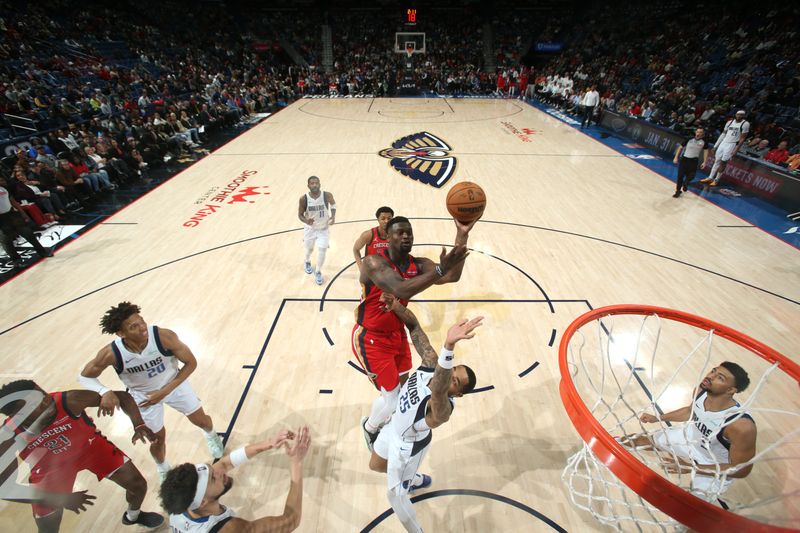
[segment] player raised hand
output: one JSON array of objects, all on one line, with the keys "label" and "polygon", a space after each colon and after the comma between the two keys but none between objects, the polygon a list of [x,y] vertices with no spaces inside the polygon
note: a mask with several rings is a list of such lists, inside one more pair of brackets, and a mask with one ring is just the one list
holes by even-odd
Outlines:
[{"label": "player raised hand", "polygon": [[466,245],[456,245],[448,252],[443,246],[440,255],[439,264],[445,275],[465,260],[469,253],[467,249]]},{"label": "player raised hand", "polygon": [[311,441],[309,428],[307,426],[298,429],[295,436],[295,442],[291,447],[287,440],[283,444],[286,449],[286,452],[292,461],[298,462],[302,462],[310,446]]},{"label": "player raised hand", "polygon": [[445,348],[452,350],[456,343],[461,340],[473,338],[475,334],[473,332],[476,328],[482,325],[483,315],[472,319],[463,319],[449,329],[447,333],[445,344]]},{"label": "player raised hand", "polygon": [[295,439],[296,435],[293,431],[287,430],[283,430],[271,438],[264,441],[258,446],[264,450],[276,449],[282,446],[290,441]]},{"label": "player raised hand", "polygon": [[454,218],[454,222],[457,228],[457,233],[467,235],[475,225],[479,219],[474,220],[468,223],[461,222]]}]

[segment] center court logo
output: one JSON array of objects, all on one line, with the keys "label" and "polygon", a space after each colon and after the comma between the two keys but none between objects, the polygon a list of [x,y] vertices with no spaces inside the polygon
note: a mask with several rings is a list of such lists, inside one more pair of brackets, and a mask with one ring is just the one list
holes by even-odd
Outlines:
[{"label": "center court logo", "polygon": [[392,143],[392,148],[380,150],[379,155],[390,160],[390,165],[398,172],[412,179],[440,189],[454,174],[456,167],[457,159],[449,154],[452,149],[447,143],[430,133],[426,132],[420,132],[402,138]]},{"label": "center court logo", "polygon": [[191,228],[196,227],[205,219],[221,210],[226,205],[246,203],[251,204],[255,203],[257,198],[264,195],[269,195],[268,186],[252,186],[242,187],[249,177],[256,175],[257,171],[246,170],[223,187],[213,187],[194,202],[202,207],[183,223],[183,227]]}]

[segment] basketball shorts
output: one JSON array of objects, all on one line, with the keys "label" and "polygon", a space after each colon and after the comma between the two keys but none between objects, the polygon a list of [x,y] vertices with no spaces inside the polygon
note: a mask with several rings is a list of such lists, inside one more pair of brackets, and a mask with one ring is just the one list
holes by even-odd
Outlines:
[{"label": "basketball shorts", "polygon": [[737,143],[723,142],[716,151],[715,156],[717,158],[724,162],[728,161],[735,155],[736,151]]},{"label": "basketball shorts", "polygon": [[388,333],[377,333],[369,331],[358,324],[353,328],[352,341],[352,350],[362,367],[378,390],[391,391],[399,385],[401,375],[410,372],[412,365],[410,349],[408,339],[404,329]]},{"label": "basketball shorts", "polygon": [[[654,432],[652,436],[655,444],[662,451],[675,454],[679,458],[701,464],[712,464],[716,462],[701,446],[699,441],[688,439],[684,431],[684,427],[672,427]],[[692,493],[701,498],[711,501],[716,500],[717,495],[721,495],[729,488],[733,481],[730,477],[724,480],[720,477],[696,474],[692,480],[690,489]]]},{"label": "basketball shorts", "polygon": [[[29,477],[29,483],[40,490],[57,493],[69,493],[73,491],[73,486],[78,473],[83,470],[88,470],[95,474],[99,481],[109,476],[129,461],[128,457],[104,436],[97,434],[84,452],[77,460],[66,463],[63,468],[45,471],[34,466]],[[40,518],[50,515],[58,509],[39,503],[31,505],[35,517]]]},{"label": "basketball shorts", "polygon": [[426,455],[429,448],[430,438],[425,442],[404,442],[390,426],[386,426],[379,434],[374,446],[375,453],[387,461],[387,489],[401,496],[407,494]]},{"label": "basketball shorts", "polygon": [[307,248],[313,247],[316,242],[316,247],[322,249],[327,249],[329,246],[329,230],[327,227],[323,229],[315,229],[307,225],[304,228],[304,243]]},{"label": "basketball shorts", "polygon": [[[202,406],[200,401],[188,381],[184,381],[177,387],[158,404],[153,406],[139,408],[143,419],[148,428],[155,432],[160,431],[164,426],[164,404],[168,405],[179,412],[187,416],[192,414]],[[147,394],[139,391],[128,390],[138,405],[147,400]]]}]

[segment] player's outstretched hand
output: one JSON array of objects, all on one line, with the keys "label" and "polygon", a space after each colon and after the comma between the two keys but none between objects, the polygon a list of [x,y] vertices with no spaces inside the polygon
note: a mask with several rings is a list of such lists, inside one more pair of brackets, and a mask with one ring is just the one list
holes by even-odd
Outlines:
[{"label": "player's outstretched hand", "polygon": [[66,509],[79,514],[83,511],[87,511],[87,506],[91,506],[95,504],[92,500],[96,499],[95,495],[88,494],[86,490],[64,494],[64,500],[61,506]]},{"label": "player's outstretched hand", "polygon": [[446,336],[445,346],[451,346],[456,344],[460,340],[473,338],[475,334],[473,332],[476,328],[482,325],[483,315],[472,319],[463,319],[449,329]]},{"label": "player's outstretched hand", "polygon": [[98,410],[98,416],[113,416],[115,409],[120,407],[119,399],[114,391],[108,391],[101,396],[100,404]]},{"label": "player's outstretched hand", "polygon": [[145,443],[156,443],[158,439],[155,433],[149,428],[144,424],[140,424],[134,428],[134,433],[131,440],[134,445],[138,441]]},{"label": "player's outstretched hand", "polygon": [[454,218],[454,222],[457,228],[457,232],[461,234],[468,234],[475,225],[477,223],[478,219],[472,221],[468,223],[461,222]]},{"label": "player's outstretched hand", "polygon": [[654,423],[659,421],[658,417],[649,413],[644,413],[639,417],[641,422],[646,423]]},{"label": "player's outstretched hand", "polygon": [[311,441],[309,428],[307,426],[298,429],[296,432],[296,437],[293,445],[291,447],[288,441],[283,444],[286,449],[287,454],[293,462],[302,462],[310,446]]},{"label": "player's outstretched hand", "polygon": [[293,431],[287,430],[283,430],[271,438],[264,442],[265,450],[274,449],[281,447],[285,443],[294,439],[296,435]]},{"label": "player's outstretched hand", "polygon": [[468,251],[466,245],[457,245],[447,252],[443,246],[440,255],[440,266],[443,270],[446,276],[448,272],[452,271],[456,266],[465,260],[468,255]]}]

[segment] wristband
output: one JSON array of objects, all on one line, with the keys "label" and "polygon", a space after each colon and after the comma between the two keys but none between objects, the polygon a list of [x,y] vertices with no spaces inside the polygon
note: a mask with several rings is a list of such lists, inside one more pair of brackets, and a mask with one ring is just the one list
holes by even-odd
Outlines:
[{"label": "wristband", "polygon": [[440,265],[436,265],[435,267],[435,271],[436,273],[439,277],[443,277],[444,276],[444,272]]},{"label": "wristband", "polygon": [[244,447],[240,447],[232,452],[229,457],[232,465],[235,468],[247,462],[249,458],[247,457],[246,452]]},{"label": "wristband", "polygon": [[442,346],[438,359],[438,365],[445,369],[453,369],[453,364],[454,352]]}]

